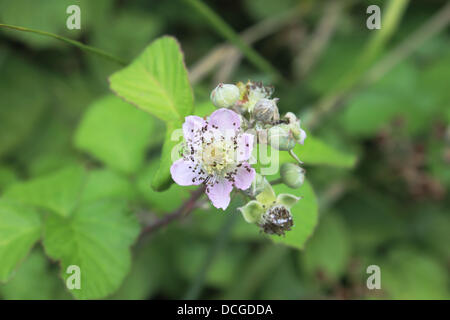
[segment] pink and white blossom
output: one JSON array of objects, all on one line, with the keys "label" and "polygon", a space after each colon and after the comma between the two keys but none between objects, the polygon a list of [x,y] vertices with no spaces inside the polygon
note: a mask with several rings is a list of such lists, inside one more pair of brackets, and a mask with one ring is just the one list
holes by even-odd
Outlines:
[{"label": "pink and white blossom", "polygon": [[173,180],[178,184],[184,186],[205,184],[206,188],[206,193],[214,206],[225,210],[230,202],[230,193],[234,187],[244,190],[249,188],[255,176],[255,171],[248,163],[253,148],[254,136],[248,133],[244,133],[241,128],[241,120],[239,115],[231,110],[222,108],[217,110],[206,120],[196,116],[187,116],[183,125],[183,133],[185,141],[182,158],[173,163],[170,170]]}]

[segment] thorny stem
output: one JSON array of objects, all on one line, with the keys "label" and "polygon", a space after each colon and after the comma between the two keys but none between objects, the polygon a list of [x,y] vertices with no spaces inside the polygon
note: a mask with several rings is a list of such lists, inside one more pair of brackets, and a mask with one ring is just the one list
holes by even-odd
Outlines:
[{"label": "thorny stem", "polygon": [[201,186],[191,194],[191,197],[176,210],[174,212],[170,213],[148,225],[141,231],[141,236],[145,234],[153,232],[165,226],[171,222],[179,218],[183,217],[187,215],[195,209],[197,200],[202,196],[205,190],[205,186]]}]

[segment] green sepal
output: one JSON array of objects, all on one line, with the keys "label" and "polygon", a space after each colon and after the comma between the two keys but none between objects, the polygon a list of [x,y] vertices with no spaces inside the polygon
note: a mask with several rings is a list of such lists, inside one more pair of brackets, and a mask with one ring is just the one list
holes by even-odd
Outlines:
[{"label": "green sepal", "polygon": [[278,204],[282,204],[283,205],[289,209],[297,203],[301,198],[290,194],[279,194],[276,201]]},{"label": "green sepal", "polygon": [[265,180],[265,182],[264,189],[256,196],[256,200],[266,207],[271,207],[276,201],[276,196],[274,191],[270,183]]},{"label": "green sepal", "polygon": [[253,200],[249,201],[246,205],[237,209],[241,211],[241,212],[246,222],[251,223],[258,223],[260,220],[262,215],[265,211],[261,203],[257,201]]}]

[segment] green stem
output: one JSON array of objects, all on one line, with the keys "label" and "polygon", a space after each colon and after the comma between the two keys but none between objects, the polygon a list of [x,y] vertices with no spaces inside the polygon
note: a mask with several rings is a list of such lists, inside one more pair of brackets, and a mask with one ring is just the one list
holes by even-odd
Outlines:
[{"label": "green stem", "polygon": [[270,185],[277,185],[283,183],[282,178],[280,178],[270,181]]},{"label": "green stem", "polygon": [[302,165],[303,163],[294,152],[292,148],[290,151],[289,149],[289,153],[293,159],[297,162],[298,162],[299,165]]},{"label": "green stem", "polygon": [[77,47],[83,50],[97,55],[112,61],[119,64],[123,66],[127,65],[126,61],[120,58],[114,56],[100,49],[89,46],[82,43],[78,41],[74,40],[55,34],[39,30],[32,29],[13,25],[5,24],[0,24],[0,27],[6,28],[14,30],[33,33],[49,37],[68,43]]},{"label": "green stem", "polygon": [[387,5],[382,23],[381,29],[374,31],[374,35],[369,40],[362,53],[353,66],[337,83],[318,103],[309,116],[305,124],[309,129],[314,129],[320,121],[323,115],[329,112],[358,84],[360,80],[378,57],[388,41],[394,33],[406,9],[409,0],[390,0]]},{"label": "green stem", "polygon": [[382,18],[382,27],[380,30],[376,30],[364,49],[361,55],[357,60],[353,67],[340,82],[339,86],[346,89],[357,83],[361,76],[380,54],[383,50],[386,44],[395,32],[409,1],[410,0],[390,0],[387,5],[386,9],[384,10],[385,14]]},{"label": "green stem", "polygon": [[287,82],[278,71],[264,58],[255,50],[251,47],[217,14],[200,0],[183,0],[205,18],[214,29],[222,36],[241,50],[243,55],[256,67],[262,71],[270,74],[277,80],[283,82]]}]

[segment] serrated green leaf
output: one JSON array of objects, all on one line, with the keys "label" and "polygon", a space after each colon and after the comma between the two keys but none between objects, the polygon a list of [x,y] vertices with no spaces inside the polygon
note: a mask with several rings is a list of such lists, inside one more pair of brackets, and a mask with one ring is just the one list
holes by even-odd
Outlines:
[{"label": "serrated green leaf", "polygon": [[46,209],[56,213],[62,216],[67,216],[71,214],[78,200],[86,177],[86,173],[82,167],[78,166],[70,166],[45,176],[33,179],[22,183],[18,183],[13,185],[5,191],[4,198],[15,200],[27,204],[32,205]]},{"label": "serrated green leaf", "polygon": [[106,169],[100,169],[96,170],[90,171],[80,197],[80,202],[85,203],[98,200],[111,198],[118,199],[130,199],[134,197],[133,188],[129,180],[110,170]]},{"label": "serrated green leaf", "polygon": [[127,101],[167,122],[175,122],[182,123],[187,115],[191,114],[193,110],[193,96],[183,58],[180,48],[176,40],[171,37],[162,37],[150,44],[139,57],[126,68],[114,74],[109,78],[111,89],[119,96]]},{"label": "serrated green leaf", "polygon": [[0,200],[0,281],[7,281],[19,263],[23,260],[34,244],[40,238],[41,230],[41,221],[39,213],[34,209],[24,205],[4,200]]},{"label": "serrated green leaf", "polygon": [[142,166],[147,148],[150,143],[155,121],[151,116],[116,97],[112,95],[109,95],[96,101],[92,104],[83,118],[78,128],[75,138],[76,146],[80,149],[87,152],[107,165],[114,169],[127,173],[134,173]]},{"label": "serrated green leaf", "polygon": [[64,286],[58,278],[56,270],[52,268],[50,262],[40,249],[34,249],[29,255],[25,261],[21,264],[13,278],[7,283],[3,285],[0,285],[0,293],[5,299],[12,300],[46,300],[69,299],[70,295],[64,290]]},{"label": "serrated green leaf", "polygon": [[72,289],[71,293],[78,299],[96,299],[105,297],[117,290],[130,268],[131,257],[129,248],[139,234],[139,225],[135,217],[129,214],[125,201],[101,200],[81,205],[71,217],[65,218],[55,215],[50,215],[45,222],[44,231],[44,246],[47,254],[52,258],[61,261],[61,274],[64,281],[69,276],[66,272],[68,266],[75,265],[80,266],[81,276],[81,289]]},{"label": "serrated green leaf", "polygon": [[306,179],[305,182],[299,189],[294,190],[284,185],[280,185],[274,186],[275,191],[277,194],[286,193],[290,193],[302,198],[290,209],[293,217],[294,225],[291,230],[286,232],[285,236],[273,235],[269,237],[276,243],[280,243],[298,249],[302,249],[306,241],[312,234],[317,223],[318,213],[318,205],[316,197],[312,188],[308,181]]}]

